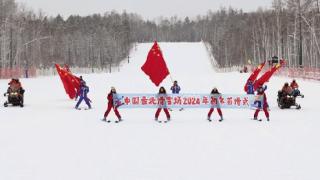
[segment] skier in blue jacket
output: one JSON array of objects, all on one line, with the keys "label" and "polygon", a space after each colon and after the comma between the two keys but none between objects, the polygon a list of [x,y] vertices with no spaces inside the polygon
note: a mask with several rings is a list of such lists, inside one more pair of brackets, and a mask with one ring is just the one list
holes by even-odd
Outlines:
[{"label": "skier in blue jacket", "polygon": [[[172,92],[172,94],[176,95],[179,94],[180,90],[181,90],[180,86],[179,86],[177,81],[175,79],[173,86],[170,87],[172,88],[170,88]],[[183,109],[184,108],[180,108],[179,111],[182,111]],[[173,110],[171,108],[167,108],[171,111]]]},{"label": "skier in blue jacket", "polygon": [[91,108],[91,103],[90,105],[91,100],[87,97],[87,95],[89,91],[89,87],[85,85],[87,84],[83,81],[78,92],[77,91],[76,101],[78,96],[80,97],[75,107],[77,109],[79,109],[79,106],[83,100],[84,100],[90,110]]},{"label": "skier in blue jacket", "polygon": [[179,94],[180,90],[181,90],[180,86],[179,86],[177,81],[174,81],[174,83],[172,87],[171,88],[172,93],[175,94]]}]

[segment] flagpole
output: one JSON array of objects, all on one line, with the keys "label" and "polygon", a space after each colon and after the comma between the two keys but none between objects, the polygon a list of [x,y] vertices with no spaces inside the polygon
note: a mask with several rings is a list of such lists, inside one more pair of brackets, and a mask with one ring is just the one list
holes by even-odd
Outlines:
[{"label": "flagpole", "polygon": [[171,82],[173,83],[174,82],[172,76],[170,75]]}]

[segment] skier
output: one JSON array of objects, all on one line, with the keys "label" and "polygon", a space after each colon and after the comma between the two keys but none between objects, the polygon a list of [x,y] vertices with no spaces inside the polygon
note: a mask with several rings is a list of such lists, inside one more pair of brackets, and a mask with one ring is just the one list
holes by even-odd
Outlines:
[{"label": "skier", "polygon": [[86,83],[83,79],[83,77],[81,75],[80,78],[79,76],[80,86],[84,83]]},{"label": "skier", "polygon": [[[222,94],[220,93],[219,92],[217,88],[213,88],[213,90],[211,92],[211,97],[215,98],[215,99],[217,103],[217,105],[215,105],[217,109],[218,113],[220,117],[220,121],[219,119],[220,122],[223,121],[223,117],[222,112],[221,110],[218,102],[219,102],[217,98],[219,97],[216,97]],[[208,119],[211,123],[212,120],[211,119],[211,114],[213,113],[214,109],[214,105],[212,105],[208,113],[207,121]]]},{"label": "skier", "polygon": [[170,121],[170,115],[168,110],[167,107],[165,97],[166,99],[166,91],[164,87],[160,87],[158,95],[159,102],[159,106],[156,112],[155,116],[155,120],[158,121],[158,119],[161,109],[163,109],[166,115],[167,119],[167,121]]},{"label": "skier", "polygon": [[117,93],[115,88],[113,87],[111,87],[111,91],[109,93],[107,97],[108,101],[108,106],[106,112],[105,110],[103,121],[111,122],[109,120],[107,121],[106,119],[112,108],[113,108],[114,111],[118,119],[118,121],[114,121],[117,123],[121,121],[122,121],[121,115],[120,114],[118,110],[119,105],[120,106],[118,102],[119,100],[117,96]]},{"label": "skier", "polygon": [[253,96],[254,92],[254,84],[253,86],[254,83],[250,80],[249,79],[247,86],[247,94],[252,94]]},{"label": "skier", "polygon": [[[268,106],[269,107],[267,102],[267,98],[265,93],[266,87],[264,89],[261,85],[257,90],[257,94],[259,98],[260,103],[259,104],[259,105],[254,114],[254,120],[258,120],[258,115],[261,109],[263,110],[267,119],[267,121],[271,120],[269,118]],[[260,119],[259,121],[261,121]]]},{"label": "skier", "polygon": [[[173,84],[170,89],[171,89],[173,95],[175,95],[179,94],[180,90],[181,90],[180,86],[179,86],[177,81],[175,80]],[[182,111],[183,109],[184,108],[180,108],[179,111]],[[171,111],[173,110],[171,108],[167,108]]]},{"label": "skier", "polygon": [[80,87],[79,91],[78,91],[75,99],[77,100],[78,97],[80,97],[75,107],[76,109],[80,110],[79,106],[84,99],[85,101],[85,102],[90,110],[91,108],[91,103],[90,105],[91,100],[87,97],[87,95],[89,92],[89,87],[85,85],[87,84],[84,81]]},{"label": "skier", "polygon": [[171,88],[172,94],[179,94],[180,90],[181,90],[180,86],[179,86],[177,81],[175,79],[173,86]]}]

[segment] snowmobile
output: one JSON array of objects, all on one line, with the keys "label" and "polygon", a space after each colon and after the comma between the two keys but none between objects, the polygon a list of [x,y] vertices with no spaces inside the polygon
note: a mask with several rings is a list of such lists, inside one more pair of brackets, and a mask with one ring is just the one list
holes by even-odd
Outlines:
[{"label": "snowmobile", "polygon": [[286,94],[280,90],[279,92],[278,90],[278,96],[277,100],[278,106],[280,109],[288,109],[292,107],[290,106],[295,106],[297,110],[298,109],[302,109],[301,108],[300,104],[296,103],[296,96],[294,96]]},{"label": "snowmobile", "polygon": [[23,103],[23,94],[24,90],[21,91],[23,91],[22,93],[18,91],[10,91],[4,94],[4,96],[8,96],[8,100],[4,103],[4,107],[8,107],[9,103],[10,104],[13,106],[18,106],[22,107],[24,106]]}]

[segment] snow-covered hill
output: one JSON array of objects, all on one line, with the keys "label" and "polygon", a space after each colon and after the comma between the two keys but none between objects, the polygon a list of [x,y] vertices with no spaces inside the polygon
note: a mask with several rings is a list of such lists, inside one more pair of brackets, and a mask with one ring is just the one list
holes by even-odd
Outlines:
[{"label": "snow-covered hill", "polygon": [[[154,93],[158,90],[140,69],[152,44],[138,44],[137,51],[132,52],[130,64],[124,64],[118,73],[82,75],[90,87],[89,95],[93,102],[93,109],[88,111],[80,111],[73,109],[75,102],[67,99],[59,77],[45,77],[21,80],[26,90],[25,99],[25,108],[8,108],[0,107],[0,179],[7,180],[103,180],[107,179],[114,180],[210,180],[214,179],[225,180],[243,179],[248,180],[267,180],[274,179],[285,180],[302,179],[306,180],[319,179],[318,162],[320,162],[320,141],[319,100],[320,84],[316,82],[297,80],[306,98],[297,100],[302,106],[302,110],[281,110],[277,107],[276,100],[277,91],[283,83],[292,79],[273,77],[268,85],[267,93],[271,111],[271,122],[259,122],[251,120],[253,114],[252,110],[223,109],[225,121],[209,123],[206,119],[208,109],[187,109],[181,112],[177,111],[171,112],[172,120],[169,124],[160,124],[153,121],[155,109],[121,109],[120,111],[125,121],[119,124],[107,124],[101,121],[107,104],[106,95],[111,86],[115,86],[120,93]],[[223,93],[240,94],[248,74],[230,73],[215,73],[203,43],[160,43],[172,77],[180,83],[183,93],[209,93],[214,86]],[[0,80],[0,92],[5,92],[8,80]],[[171,81],[169,76],[162,85],[169,89]],[[116,119],[112,111],[110,118]],[[217,119],[216,111],[212,116]],[[6,100],[2,96],[1,103]],[[163,113],[159,118],[165,118]],[[264,118],[264,113],[259,114]]]}]

